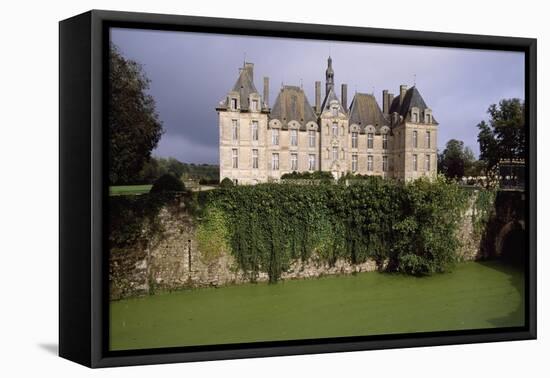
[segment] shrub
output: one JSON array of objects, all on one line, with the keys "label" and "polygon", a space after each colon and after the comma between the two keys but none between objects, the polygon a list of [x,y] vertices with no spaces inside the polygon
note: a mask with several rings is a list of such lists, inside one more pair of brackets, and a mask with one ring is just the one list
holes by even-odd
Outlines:
[{"label": "shrub", "polygon": [[171,174],[164,174],[157,179],[153,184],[150,193],[173,192],[178,192],[185,191],[185,186],[181,180]]},{"label": "shrub", "polygon": [[226,177],[220,183],[220,187],[223,188],[229,188],[234,186],[234,184],[232,180]]},{"label": "shrub", "polygon": [[281,176],[281,180],[312,180],[319,181],[322,183],[330,183],[334,181],[334,179],[331,173],[326,171],[302,172],[298,172],[294,171],[290,173],[286,173]]}]

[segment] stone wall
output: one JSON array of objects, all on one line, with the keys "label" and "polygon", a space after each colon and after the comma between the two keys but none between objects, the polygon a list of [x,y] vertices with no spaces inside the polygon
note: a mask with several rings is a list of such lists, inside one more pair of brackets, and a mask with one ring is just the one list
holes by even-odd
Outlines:
[{"label": "stone wall", "polygon": [[[230,253],[225,252],[213,262],[205,262],[197,246],[194,227],[190,218],[185,210],[175,210],[166,206],[160,210],[158,216],[163,232],[145,245],[138,245],[122,249],[112,249],[110,256],[110,299],[116,299],[153,293],[158,290],[175,290],[185,288],[219,286],[249,282],[249,277],[239,269]],[[353,265],[343,260],[339,260],[332,266],[314,258],[306,262],[298,261],[293,263],[288,271],[282,274],[281,279],[297,279],[318,277],[324,275],[372,271],[376,269],[375,261],[368,261],[362,264]],[[260,282],[269,280],[267,273],[260,272],[256,280]]]},{"label": "stone wall", "polygon": [[[154,237],[144,237],[142,241],[124,248],[112,249],[110,255],[110,297],[114,299],[150,294],[158,290],[173,290],[198,287],[219,286],[249,282],[249,278],[238,268],[231,254],[226,251],[213,261],[205,261],[197,247],[194,224],[183,203],[179,201],[175,204],[162,207],[156,217],[158,223]],[[373,271],[378,268],[373,260],[356,265],[340,259],[332,266],[314,257],[306,262],[298,261],[294,262],[288,271],[282,274],[281,279],[300,279],[318,277],[323,275],[344,274]],[[465,260],[480,258],[479,248],[481,236],[476,236],[473,230],[471,209],[464,214],[458,236],[463,242],[458,254]],[[267,273],[260,273],[256,281],[268,281]],[[150,225],[144,223],[143,235],[151,235],[147,230]]]}]

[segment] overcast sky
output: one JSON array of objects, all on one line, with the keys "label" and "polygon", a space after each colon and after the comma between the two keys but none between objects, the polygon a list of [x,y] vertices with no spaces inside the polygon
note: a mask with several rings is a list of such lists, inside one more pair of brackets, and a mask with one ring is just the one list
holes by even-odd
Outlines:
[{"label": "overcast sky", "polygon": [[140,63],[151,82],[150,89],[165,130],[157,149],[152,153],[156,156],[174,157],[184,162],[205,163],[218,163],[218,131],[216,105],[232,89],[244,60],[254,63],[254,81],[259,92],[263,92],[263,76],[270,77],[270,105],[272,106],[282,83],[289,85],[302,85],[311,104],[314,105],[314,81],[321,80],[323,92],[328,54],[332,55],[336,86],[339,96],[341,83],[348,83],[348,99],[350,103],[354,92],[374,93],[381,107],[382,89],[398,95],[400,83],[412,86],[415,82],[418,89],[439,123],[438,148],[442,150],[448,140],[453,138],[462,140],[478,155],[477,130],[476,125],[487,117],[487,108],[501,99],[515,97],[524,99],[524,53],[394,45],[206,34],[166,31],[157,31],[115,28],[111,30],[111,40],[118,46],[125,57]]}]

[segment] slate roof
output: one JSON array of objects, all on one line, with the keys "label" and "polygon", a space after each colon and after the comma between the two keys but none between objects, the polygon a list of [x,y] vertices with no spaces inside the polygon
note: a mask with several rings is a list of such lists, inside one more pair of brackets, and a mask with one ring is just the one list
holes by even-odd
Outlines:
[{"label": "slate roof", "polygon": [[240,96],[240,104],[241,110],[248,110],[250,105],[249,102],[249,96],[251,93],[255,93],[259,94],[253,82],[253,78],[249,77],[248,71],[245,69],[241,69],[238,79],[233,87],[232,91],[239,92]]},{"label": "slate roof", "polygon": [[378,127],[391,124],[389,121],[384,115],[373,94],[356,93],[350,106],[350,124],[357,124],[361,126],[361,130],[363,130],[365,126],[371,125]]},{"label": "slate roof", "polygon": [[[405,92],[403,102],[400,107],[400,95],[396,96],[393,100],[390,106],[389,113],[391,114],[395,112],[399,113],[405,119],[410,119],[410,113],[411,108],[415,107],[419,108],[421,117],[423,117],[423,113],[425,109],[429,109],[417,88],[413,86]],[[437,124],[436,120],[432,117],[432,123]]]},{"label": "slate roof", "polygon": [[278,119],[281,123],[283,127],[286,127],[288,122],[293,121],[299,122],[302,130],[305,130],[306,123],[310,121],[316,122],[317,118],[313,109],[309,103],[303,90],[297,86],[289,86],[285,85],[280,91],[274,104],[271,110],[270,119]]},{"label": "slate roof", "polygon": [[[240,68],[239,76],[232,89],[233,92],[238,92],[240,96],[240,106],[241,110],[247,111],[250,107],[249,100],[249,95],[252,93],[259,94],[253,82],[253,78],[250,77],[249,72],[246,68]],[[226,109],[230,106],[227,102],[227,98],[224,97],[219,103],[217,109]]]}]

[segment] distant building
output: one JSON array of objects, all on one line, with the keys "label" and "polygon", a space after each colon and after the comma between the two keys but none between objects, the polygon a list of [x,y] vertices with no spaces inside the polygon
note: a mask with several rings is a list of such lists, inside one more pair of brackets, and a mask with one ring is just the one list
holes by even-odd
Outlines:
[{"label": "distant building", "polygon": [[240,185],[279,180],[284,173],[322,170],[331,172],[336,179],[349,172],[408,180],[424,176],[434,176],[437,171],[437,133],[438,123],[416,87],[401,85],[399,93],[396,97],[387,90],[383,90],[383,105],[382,110],[372,94],[356,93],[348,108],[347,95],[347,84],[342,84],[340,98],[335,94],[333,62],[329,56],[326,74],[324,98],[321,103],[321,81],[315,82],[315,105],[311,105],[301,87],[283,85],[271,109],[269,105],[269,78],[263,78],[263,96],[258,92],[254,84],[253,63],[245,63],[233,88],[217,106],[219,117],[220,179],[227,177]]}]

